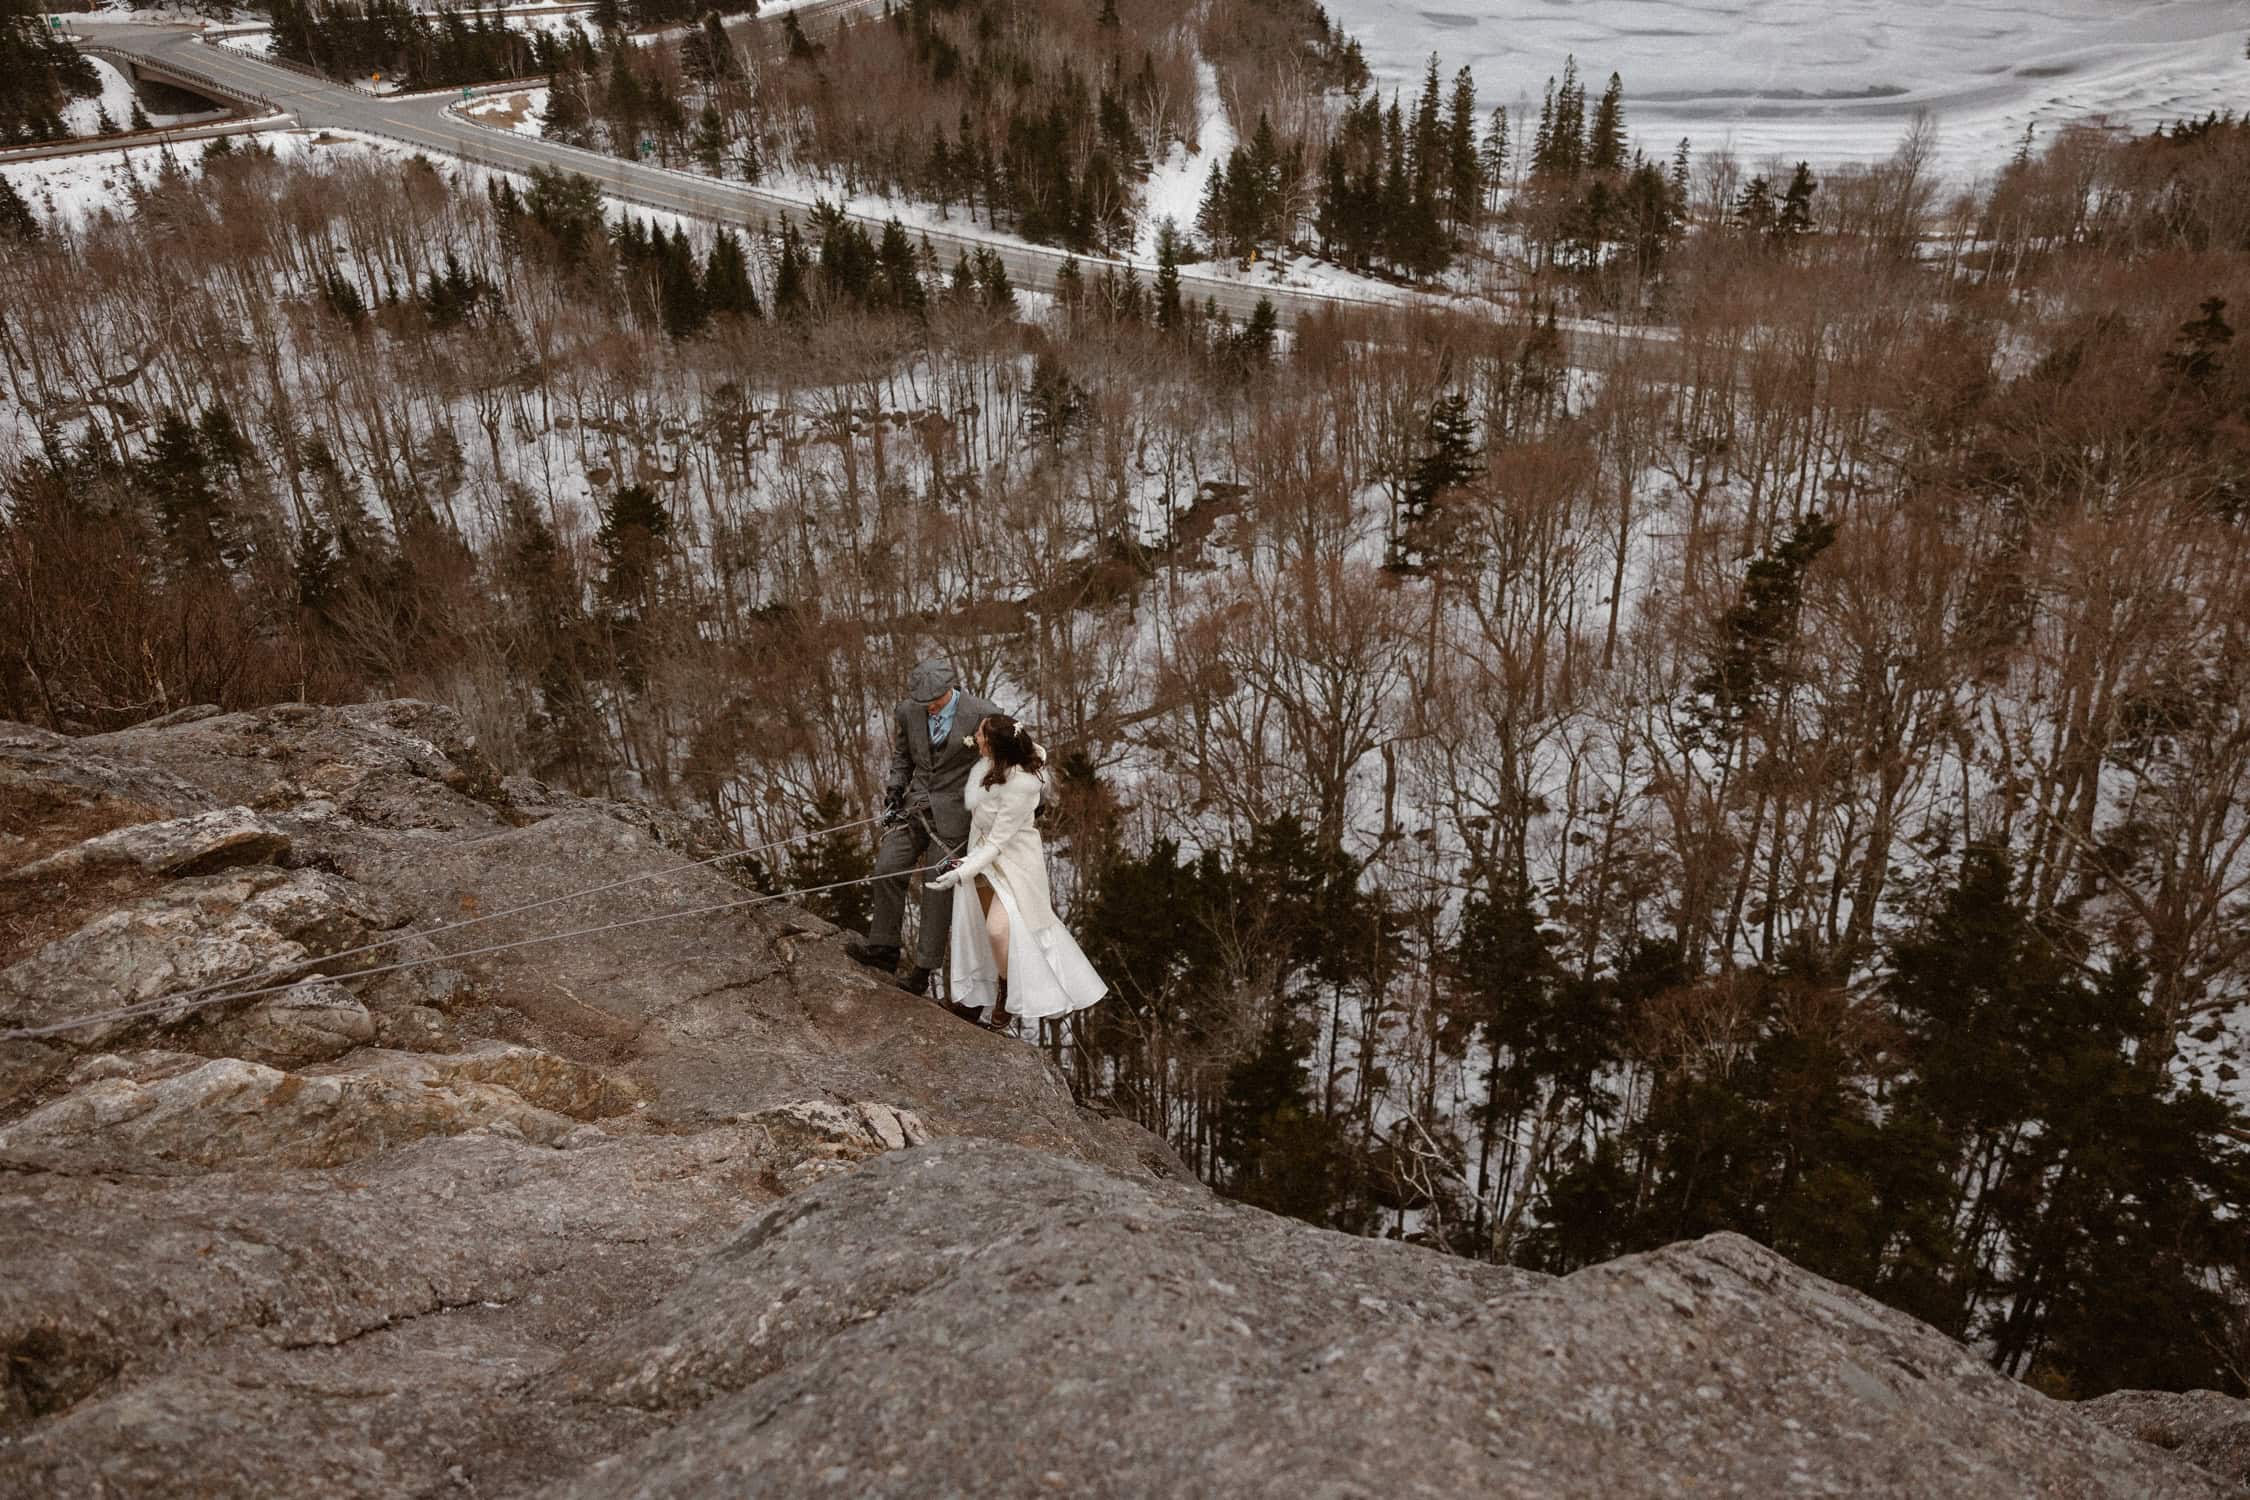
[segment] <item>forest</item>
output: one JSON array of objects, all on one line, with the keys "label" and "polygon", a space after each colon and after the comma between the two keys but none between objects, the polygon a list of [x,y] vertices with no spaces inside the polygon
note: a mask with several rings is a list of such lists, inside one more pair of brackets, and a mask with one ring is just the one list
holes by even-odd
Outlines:
[{"label": "forest", "polygon": [[[1961,189],[1931,175],[1920,128],[1871,171],[1637,155],[1572,74],[1512,129],[1430,75],[1410,111],[1354,89],[1347,43],[1257,6],[1219,4],[1202,24],[1252,162],[1302,162],[1300,209],[1346,255],[1421,271],[1407,226],[1501,217],[1528,255],[1521,297],[1491,311],[1352,307],[1234,324],[1180,289],[1175,242],[1149,285],[1104,267],[1033,293],[988,255],[944,263],[903,223],[875,232],[827,208],[771,225],[710,226],[621,213],[580,177],[508,179],[398,155],[276,156],[229,140],[146,178],[121,212],[73,226],[9,188],[0,259],[0,717],[75,731],[115,728],[183,706],[416,695],[457,706],[495,760],[577,789],[673,803],[754,844],[862,817],[879,801],[880,729],[905,665],[934,645],[1057,750],[1057,898],[1116,994],[1043,1042],[1082,1094],[1163,1133],[1214,1187],[1310,1221],[1554,1271],[1726,1227],[1928,1320],[2048,1391],[2244,1386],[2250,1367],[2250,1165],[2237,1044],[2250,962],[2250,371],[2236,327],[2250,300],[2250,127],[2209,119],[2138,137],[2074,128]],[[1090,163],[1132,175],[1165,109],[1192,120],[1194,53],[1148,13],[1107,43],[1100,11],[988,35],[967,1],[912,7],[808,58],[704,58],[724,157],[745,172],[736,113],[802,151],[919,183],[943,144],[962,211],[1096,246],[1115,234]],[[864,873],[870,848],[820,837],[744,878],[774,890]],[[874,99],[860,57],[928,70],[927,105],[857,121],[802,98]],[[1266,24],[1338,76],[1260,64]],[[1649,314],[1599,333],[1568,314],[1599,305]],[[616,50],[582,75],[612,101]],[[1409,213],[1343,211],[1399,190]],[[1337,105],[1316,132],[1297,90]]]},{"label": "forest", "polygon": [[94,65],[69,44],[52,35],[40,10],[28,0],[0,0],[0,145],[62,138],[67,134],[60,115],[69,100],[97,95],[101,87]]}]

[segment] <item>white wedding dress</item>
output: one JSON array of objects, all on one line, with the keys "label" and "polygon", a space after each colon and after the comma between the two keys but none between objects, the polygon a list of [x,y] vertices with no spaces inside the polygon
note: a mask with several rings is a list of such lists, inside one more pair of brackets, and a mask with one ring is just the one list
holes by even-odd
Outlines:
[{"label": "white wedding dress", "polygon": [[1008,1013],[1029,1022],[1061,1016],[1091,1005],[1106,995],[1107,986],[1052,910],[1043,844],[1032,818],[1044,792],[1044,778],[1014,767],[997,788],[983,784],[992,763],[982,759],[968,776],[964,799],[971,816],[970,838],[955,888],[950,937],[953,1000],[989,1011],[996,1001],[999,976],[976,888],[979,877],[989,884],[1008,915]]}]

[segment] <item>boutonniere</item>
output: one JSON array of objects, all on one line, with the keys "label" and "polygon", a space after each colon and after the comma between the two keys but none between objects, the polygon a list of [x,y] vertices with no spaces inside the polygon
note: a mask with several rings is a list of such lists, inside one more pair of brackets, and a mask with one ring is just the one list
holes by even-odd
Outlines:
[{"label": "boutonniere", "polygon": [[964,746],[972,749],[976,748],[976,740],[974,734],[968,736],[964,736],[962,742]]}]

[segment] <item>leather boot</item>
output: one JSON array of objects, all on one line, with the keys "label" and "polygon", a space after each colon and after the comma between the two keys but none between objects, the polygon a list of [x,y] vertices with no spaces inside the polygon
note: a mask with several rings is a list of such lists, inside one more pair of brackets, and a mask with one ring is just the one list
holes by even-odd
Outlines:
[{"label": "leather boot", "polygon": [[855,934],[846,938],[845,949],[847,955],[858,963],[890,973],[895,971],[901,955],[901,948],[897,945],[873,944],[863,937]]},{"label": "leather boot", "polygon": [[901,988],[916,996],[926,996],[929,990],[932,974],[930,969],[916,965],[902,978],[897,981]]}]

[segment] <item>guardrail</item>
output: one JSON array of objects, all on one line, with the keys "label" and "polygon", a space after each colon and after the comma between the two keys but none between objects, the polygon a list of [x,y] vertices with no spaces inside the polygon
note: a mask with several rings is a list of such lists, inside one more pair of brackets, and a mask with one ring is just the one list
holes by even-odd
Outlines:
[{"label": "guardrail", "polygon": [[0,150],[0,163],[17,163],[114,150],[144,149],[228,135],[253,133],[286,126],[294,117],[286,113],[241,116],[206,123],[156,128]]},{"label": "guardrail", "polygon": [[238,105],[259,107],[269,114],[285,113],[270,97],[220,81],[196,70],[174,63],[167,59],[153,60],[138,53],[105,44],[83,44],[78,49],[84,54],[122,64],[137,72],[150,72],[179,81],[192,91],[204,92],[214,99],[235,101]]}]

